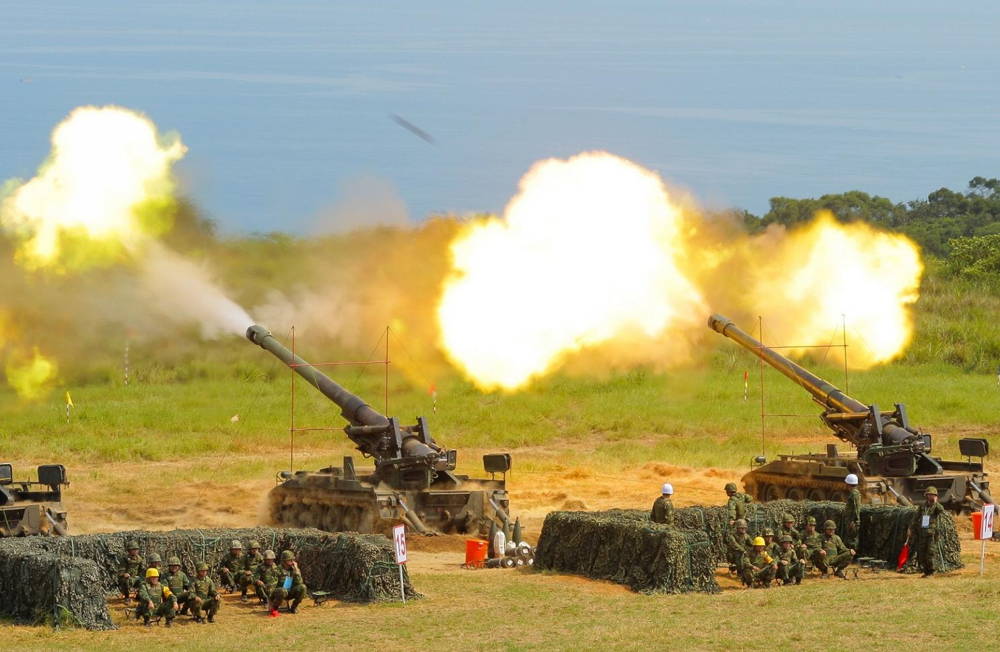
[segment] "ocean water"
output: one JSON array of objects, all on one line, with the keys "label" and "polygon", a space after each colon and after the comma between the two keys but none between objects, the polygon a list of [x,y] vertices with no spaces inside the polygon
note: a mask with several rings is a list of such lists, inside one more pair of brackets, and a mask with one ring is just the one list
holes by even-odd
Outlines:
[{"label": "ocean water", "polygon": [[[712,207],[737,206],[762,214],[771,196],[809,196],[858,188],[903,202],[944,186],[960,189],[973,175],[1000,176],[1000,6],[995,3],[668,1],[452,3],[291,1],[150,3],[58,0],[35,3],[4,3],[0,42],[0,179],[30,176],[48,151],[48,133],[75,105],[117,104],[147,112],[162,129],[179,131],[190,152],[178,169],[186,190],[226,231],[310,231],[324,215],[345,219],[343,206],[369,203],[419,220],[433,211],[499,211],[516,190],[519,177],[538,159],[600,148],[645,164]],[[432,138],[430,143],[392,118],[398,115]]]}]

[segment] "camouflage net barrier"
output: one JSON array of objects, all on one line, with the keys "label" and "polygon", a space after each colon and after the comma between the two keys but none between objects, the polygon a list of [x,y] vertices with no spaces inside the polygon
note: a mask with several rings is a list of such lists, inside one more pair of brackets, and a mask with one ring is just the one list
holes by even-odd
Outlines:
[{"label": "camouflage net barrier", "polygon": [[552,512],[546,516],[536,551],[535,568],[572,573],[623,584],[637,592],[650,593],[718,592],[719,588],[714,575],[715,561],[710,542],[703,532],[670,527],[650,522],[646,516],[635,518],[627,511],[614,510],[606,512]]},{"label": "camouflage net barrier", "polygon": [[[728,515],[725,507],[692,506],[675,510],[674,528],[650,522],[648,510],[610,510],[603,512],[553,512],[546,517],[537,549],[535,567],[567,572],[624,584],[636,591],[654,593],[696,591],[717,592],[718,588],[714,578],[715,565],[725,564]],[[861,535],[856,556],[885,560],[888,568],[894,569],[916,509],[911,507],[883,505],[862,505]],[[801,532],[807,517],[814,516],[821,528],[824,521],[833,519],[840,534],[845,531],[843,502],[781,501],[748,505],[748,532],[753,536],[761,535],[766,527],[779,531],[784,513],[794,516],[797,529]],[[939,522],[936,568],[940,573],[962,568],[960,542],[953,518],[946,514]],[[902,572],[918,572],[915,555],[911,555]]]},{"label": "camouflage net barrier", "polygon": [[[258,540],[264,549],[295,551],[304,579],[310,591],[324,591],[337,600],[357,602],[400,601],[400,578],[390,541],[383,536],[326,532],[310,529],[248,528],[244,529],[181,530],[163,532],[135,531],[65,537],[30,537],[0,540],[0,613],[28,623],[48,622],[54,616],[56,624],[71,623],[92,629],[113,628],[106,601],[108,595],[117,594],[117,573],[128,539],[137,541],[143,559],[152,553],[179,557],[184,571],[193,577],[196,564],[205,561],[214,570],[227,554],[232,540]],[[414,590],[404,567],[404,588],[408,599],[421,597]]]}]

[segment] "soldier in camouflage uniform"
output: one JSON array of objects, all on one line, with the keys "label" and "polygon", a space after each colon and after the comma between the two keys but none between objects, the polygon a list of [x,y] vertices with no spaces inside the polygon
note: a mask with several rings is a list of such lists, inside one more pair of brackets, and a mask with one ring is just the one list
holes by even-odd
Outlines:
[{"label": "soldier in camouflage uniform", "polygon": [[820,549],[815,558],[814,563],[824,576],[830,568],[834,568],[836,576],[846,579],[844,569],[849,565],[855,554],[855,550],[847,547],[839,536],[835,534],[836,524],[831,520],[827,520],[824,524],[824,533],[821,540]]},{"label": "soldier in camouflage uniform", "polygon": [[290,550],[283,550],[281,557],[284,574],[284,580],[274,591],[271,596],[270,603],[272,609],[277,609],[286,598],[290,603],[288,610],[290,614],[295,614],[299,605],[307,594],[307,589],[296,561],[294,553]]},{"label": "soldier in camouflage uniform", "polygon": [[771,558],[776,558],[781,549],[780,545],[774,540],[774,531],[770,528],[765,528],[763,531],[763,538],[765,542],[765,550]]},{"label": "soldier in camouflage uniform", "polygon": [[159,571],[155,568],[148,568],[145,574],[147,580],[141,584],[137,598],[136,618],[141,617],[147,627],[151,625],[151,618],[156,617],[166,617],[166,627],[170,627],[175,616],[176,599],[168,587],[159,583]]},{"label": "soldier in camouflage uniform", "polygon": [[776,534],[780,544],[780,538],[786,535],[791,537],[793,542],[793,546],[797,546],[800,542],[801,536],[798,530],[794,527],[795,519],[791,514],[785,513],[782,517],[782,525]]},{"label": "soldier in camouflage uniform", "polygon": [[854,549],[858,548],[860,536],[861,518],[861,496],[857,486],[859,481],[857,475],[853,474],[848,474],[845,479],[845,483],[850,487],[845,506],[844,516],[846,531],[844,539],[847,546]]},{"label": "soldier in camouflage uniform", "polygon": [[250,551],[243,557],[243,563],[241,571],[236,577],[237,583],[241,591],[241,601],[246,602],[248,599],[248,590],[254,583],[258,566],[263,562],[263,557],[259,550],[260,548],[260,543],[256,541],[250,541],[248,546]]},{"label": "soldier in camouflage uniform", "polygon": [[822,535],[816,531],[816,521],[815,517],[809,516],[806,521],[805,529],[801,537],[801,542],[798,550],[800,559],[804,561],[810,561],[815,567],[817,564],[817,559],[822,542]]},{"label": "soldier in camouflage uniform", "polygon": [[776,576],[785,586],[791,583],[800,584],[804,576],[805,565],[805,561],[800,558],[794,546],[794,542],[791,535],[785,534],[780,537],[780,551],[775,558],[777,564],[776,571]]},{"label": "soldier in camouflage uniform", "polygon": [[[152,553],[147,556],[146,572],[151,568],[156,569],[158,574],[160,573],[160,568],[162,564],[161,556],[157,553]],[[134,581],[134,587],[138,590],[144,583],[144,575],[137,577]]]},{"label": "soldier in camouflage uniform", "polygon": [[232,540],[230,547],[230,551],[228,555],[222,559],[218,568],[220,580],[220,584],[229,592],[235,591],[237,586],[236,582],[236,578],[243,566],[242,551],[243,546],[240,540]]},{"label": "soldier in camouflage uniform", "polygon": [[671,483],[664,483],[661,489],[661,496],[657,498],[652,507],[650,518],[652,522],[670,525],[674,525],[674,507],[672,503],[672,499],[673,489]]},{"label": "soldier in camouflage uniform", "polygon": [[775,560],[766,552],[764,537],[756,537],[752,542],[753,546],[750,552],[745,553],[742,564],[742,579],[744,584],[749,587],[759,587],[768,588],[775,575],[776,567]]},{"label": "soldier in camouflage uniform", "polygon": [[216,614],[221,606],[221,600],[213,580],[208,575],[208,563],[202,562],[197,565],[197,576],[192,583],[189,601],[193,617],[196,622],[204,624],[206,619],[201,615],[204,608],[208,623],[213,623]]},{"label": "soldier in camouflage uniform", "polygon": [[747,505],[752,502],[752,497],[745,493],[739,492],[736,484],[730,482],[725,485],[725,489],[728,499],[726,507],[728,512],[730,527],[734,526],[735,522],[746,517]]},{"label": "soldier in camouflage uniform", "polygon": [[727,554],[730,572],[742,574],[744,555],[751,550],[753,545],[751,537],[747,533],[747,524],[745,520],[740,519],[735,522],[735,532],[732,532],[727,538]]},{"label": "soldier in camouflage uniform", "polygon": [[258,567],[256,578],[254,583],[256,592],[263,602],[269,602],[269,614],[272,618],[278,616],[277,606],[271,609],[270,602],[270,598],[278,585],[284,578],[284,573],[281,568],[275,564],[275,553],[271,550],[265,550],[263,554],[263,563]]},{"label": "soldier in camouflage uniform", "polygon": [[915,542],[915,548],[916,556],[924,577],[930,577],[936,570],[935,564],[938,553],[938,521],[945,514],[945,510],[938,501],[938,492],[936,487],[927,487],[925,494],[925,504],[917,509],[907,535],[906,543]]},{"label": "soldier in camouflage uniform", "polygon": [[179,610],[179,615],[185,615],[189,608],[188,601],[190,593],[191,580],[181,569],[181,563],[178,557],[174,556],[168,558],[167,562],[168,570],[167,574],[162,578],[162,583],[168,586],[175,597]]},{"label": "soldier in camouflage uniform", "polygon": [[144,569],[144,562],[138,552],[139,546],[135,541],[128,541],[126,544],[127,555],[123,558],[118,570],[118,588],[122,595],[127,606],[130,602],[131,590],[136,587],[137,581],[141,580]]}]

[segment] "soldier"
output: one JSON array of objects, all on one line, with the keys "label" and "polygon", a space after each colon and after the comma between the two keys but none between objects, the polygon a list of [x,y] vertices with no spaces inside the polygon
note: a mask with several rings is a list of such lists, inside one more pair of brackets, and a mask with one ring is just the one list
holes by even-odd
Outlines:
[{"label": "soldier", "polygon": [[857,486],[859,482],[857,475],[852,473],[845,476],[845,482],[850,488],[845,507],[844,517],[846,530],[845,537],[845,544],[851,548],[857,549],[859,544],[861,520],[860,514],[861,510],[861,496]]},{"label": "soldier", "polygon": [[778,580],[782,581],[783,585],[787,585],[793,582],[800,585],[804,575],[805,565],[804,560],[800,558],[794,546],[794,541],[791,535],[785,534],[780,537],[780,551],[775,559],[777,564],[776,571],[776,575]]},{"label": "soldier", "polygon": [[[147,561],[146,570],[153,568],[157,570],[157,577],[159,577],[160,567],[162,563],[161,556],[157,553],[152,553],[148,556]],[[143,577],[137,577],[135,581],[136,590],[143,585]]]},{"label": "soldier", "polygon": [[275,591],[278,585],[284,579],[284,574],[280,568],[275,565],[275,553],[271,550],[265,550],[263,554],[263,560],[262,565],[258,566],[256,578],[254,583],[256,592],[261,601],[269,603],[269,615],[272,617],[278,617],[277,604],[272,608],[270,602],[270,598]]},{"label": "soldier", "polygon": [[157,568],[151,567],[145,573],[146,580],[138,591],[136,617],[142,617],[146,627],[151,626],[151,617],[166,617],[166,627],[170,627],[175,616],[176,600],[168,586],[159,584],[159,572]]},{"label": "soldier", "polygon": [[118,570],[118,588],[122,595],[126,605],[130,604],[130,595],[133,588],[136,588],[137,581],[141,580],[144,564],[142,559],[138,552],[139,548],[138,544],[133,540],[129,540],[126,544],[127,555],[123,559]]},{"label": "soldier", "polygon": [[191,580],[181,569],[181,563],[179,557],[173,556],[167,559],[168,572],[163,579],[163,582],[175,596],[180,615],[186,614],[189,608],[188,601],[190,594]]},{"label": "soldier", "polygon": [[836,524],[831,520],[827,520],[824,524],[824,532],[820,546],[814,562],[824,576],[831,567],[835,569],[834,575],[846,579],[845,568],[849,565],[855,554],[855,550],[847,547],[839,536],[835,534]]},{"label": "soldier", "polygon": [[938,521],[946,512],[938,501],[938,490],[932,486],[925,490],[925,505],[918,509],[910,526],[906,541],[908,545],[911,540],[915,542],[916,556],[924,577],[930,577],[935,571],[935,558],[938,553]]},{"label": "soldier", "polygon": [[236,587],[236,577],[241,570],[243,565],[242,554],[242,543],[238,540],[232,540],[230,547],[230,552],[220,563],[219,568],[220,584],[229,592],[235,591]]},{"label": "soldier", "polygon": [[793,542],[793,547],[799,544],[801,537],[800,533],[794,526],[795,519],[791,514],[785,513],[782,517],[782,525],[777,534],[779,538],[786,535],[791,537]]},{"label": "soldier", "polygon": [[727,538],[727,553],[729,564],[729,570],[738,574],[742,574],[743,564],[743,560],[746,553],[751,550],[753,544],[751,538],[747,533],[747,524],[745,520],[741,519],[735,521],[735,532],[731,533]]},{"label": "soldier", "polygon": [[816,521],[815,517],[809,516],[806,521],[806,525],[801,537],[801,542],[799,546],[799,556],[801,559],[811,561],[815,567],[817,558],[822,542],[822,535],[816,531]]},{"label": "soldier", "polygon": [[296,561],[294,553],[290,550],[283,550],[281,557],[284,574],[284,581],[275,590],[270,599],[271,609],[276,610],[286,598],[290,601],[288,613],[295,614],[299,605],[306,596],[307,589]]},{"label": "soldier", "polygon": [[776,558],[781,549],[779,544],[774,541],[774,531],[770,528],[765,528],[763,531],[763,538],[765,542],[765,550],[771,558]]},{"label": "soldier", "polygon": [[674,525],[674,507],[672,503],[672,499],[673,489],[671,483],[664,483],[661,489],[661,496],[657,498],[652,507],[650,518],[652,522],[670,525]]},{"label": "soldier", "polygon": [[213,579],[208,576],[208,563],[202,562],[197,565],[197,576],[192,584],[189,602],[194,620],[199,623],[204,624],[206,619],[202,617],[202,609],[204,609],[209,623],[213,623],[215,615],[221,606],[221,601]]},{"label": "soldier", "polygon": [[765,539],[759,536],[752,540],[752,550],[744,555],[742,566],[742,575],[743,583],[748,587],[758,586],[768,588],[775,575],[776,567],[774,560],[765,549]]},{"label": "soldier", "polygon": [[752,497],[745,493],[739,492],[735,483],[730,482],[725,485],[725,490],[728,497],[727,507],[729,518],[729,525],[732,527],[737,520],[745,519],[748,504],[752,502]]},{"label": "soldier", "polygon": [[258,566],[263,562],[263,557],[259,551],[260,547],[260,543],[256,541],[250,541],[248,546],[250,551],[243,557],[243,565],[241,570],[237,577],[237,584],[241,590],[241,602],[248,602],[248,590],[254,584],[254,580]]}]

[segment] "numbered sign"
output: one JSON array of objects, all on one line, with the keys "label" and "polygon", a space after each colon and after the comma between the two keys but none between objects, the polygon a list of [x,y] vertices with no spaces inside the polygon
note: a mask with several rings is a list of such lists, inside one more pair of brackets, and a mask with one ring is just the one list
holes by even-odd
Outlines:
[{"label": "numbered sign", "polygon": [[407,559],[407,552],[405,534],[405,529],[404,525],[396,525],[393,529],[393,534],[396,563],[401,564],[406,563]]},{"label": "numbered sign", "polygon": [[982,514],[980,538],[985,540],[990,539],[993,535],[993,525],[995,506],[992,504],[984,504],[982,508]]}]

